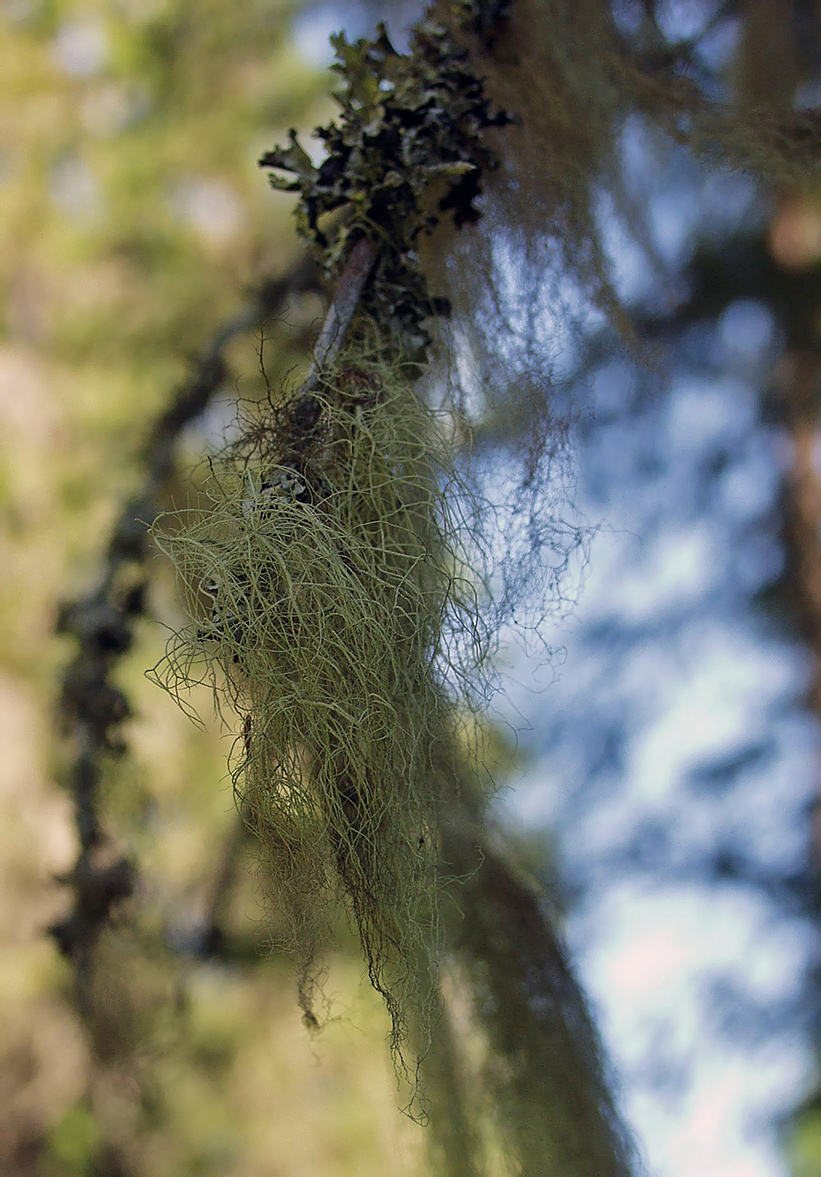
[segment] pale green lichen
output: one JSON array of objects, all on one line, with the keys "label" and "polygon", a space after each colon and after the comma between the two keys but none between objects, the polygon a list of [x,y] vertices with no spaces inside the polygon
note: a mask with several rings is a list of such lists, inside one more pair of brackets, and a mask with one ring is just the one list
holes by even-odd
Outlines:
[{"label": "pale green lichen", "polygon": [[440,792],[454,787],[434,770],[456,730],[456,695],[474,693],[482,654],[474,581],[465,574],[459,522],[448,505],[455,476],[436,416],[418,399],[400,367],[348,355],[312,395],[285,396],[244,432],[241,443],[214,461],[209,510],[158,539],[180,573],[193,622],[172,641],[161,677],[174,691],[212,671],[244,720],[234,777],[248,818],[259,837],[283,940],[299,959],[302,1004],[310,1021],[317,954],[327,940],[336,904],[343,903],[359,933],[371,982],[384,998],[392,1020],[392,1047],[400,1055],[410,1013],[424,1035],[440,949]]}]

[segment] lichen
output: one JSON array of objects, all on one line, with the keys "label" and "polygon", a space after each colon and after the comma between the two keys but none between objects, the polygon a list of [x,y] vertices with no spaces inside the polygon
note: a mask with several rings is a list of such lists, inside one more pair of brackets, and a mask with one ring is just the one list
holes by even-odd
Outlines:
[{"label": "lichen", "polygon": [[193,622],[172,641],[161,674],[173,691],[214,671],[243,722],[233,774],[244,809],[258,836],[285,945],[297,955],[304,1012],[311,1022],[317,960],[340,902],[359,932],[371,982],[384,998],[392,1020],[392,1046],[398,1058],[407,1036],[407,1018],[424,1027],[441,947],[440,902],[439,788],[433,766],[454,736],[457,694],[474,695],[481,656],[476,583],[465,573],[460,520],[448,505],[455,478],[439,420],[415,394],[400,365],[348,354],[311,395],[285,393],[214,463],[209,511],[158,539],[179,571]]},{"label": "lichen", "polygon": [[[405,352],[429,342],[424,320],[433,313],[444,313],[448,308],[430,298],[418,258],[419,239],[446,218],[456,229],[479,219],[476,203],[486,172],[496,165],[483,134],[491,127],[503,127],[511,120],[504,110],[492,107],[481,81],[468,61],[468,54],[441,25],[430,22],[417,26],[408,55],[396,52],[382,24],[375,39],[349,43],[342,32],[331,39],[339,60],[333,67],[343,79],[335,98],[342,110],[338,119],[316,131],[326,154],[321,166],[315,167],[291,130],[289,147],[270,150],[261,159],[274,187],[299,194],[298,226],[330,274],[347,254],[351,238],[363,232],[379,241],[381,249],[375,272],[363,299],[363,311],[402,337]],[[338,219],[328,230],[328,219],[335,213]]]}]

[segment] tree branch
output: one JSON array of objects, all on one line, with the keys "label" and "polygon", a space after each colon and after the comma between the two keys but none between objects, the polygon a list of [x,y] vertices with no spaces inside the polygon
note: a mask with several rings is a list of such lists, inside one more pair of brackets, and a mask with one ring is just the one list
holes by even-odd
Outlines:
[{"label": "tree branch", "polygon": [[323,370],[332,362],[342,348],[366,283],[375,265],[379,252],[379,247],[377,243],[363,236],[356,241],[352,248],[339,280],[336,292],[314,348],[312,365],[301,391],[304,396],[316,388]]},{"label": "tree branch", "polygon": [[73,635],[79,648],[64,672],[59,710],[63,732],[75,745],[70,777],[80,849],[74,868],[61,880],[73,888],[72,910],[49,929],[62,953],[77,963],[78,1004],[83,1008],[88,998],[88,972],[93,947],[115,906],[132,895],[138,879],[134,865],[118,852],[104,831],[98,811],[98,789],[106,756],[126,750],[119,728],[132,712],[125,694],[112,683],[113,670],[132,644],[136,621],[145,613],[145,579],[140,570],[148,554],[148,529],[156,517],[160,493],[173,471],[175,446],[184,427],[202,413],[227,376],[225,350],[232,340],[268,320],[291,294],[318,288],[316,266],[304,257],[287,274],[262,286],[245,308],[219,328],[189,377],[177,390],[169,406],[151,430],[141,453],[146,475],[141,492],[126,503],[114,527],[98,585],[86,596],[60,608],[56,632]]}]

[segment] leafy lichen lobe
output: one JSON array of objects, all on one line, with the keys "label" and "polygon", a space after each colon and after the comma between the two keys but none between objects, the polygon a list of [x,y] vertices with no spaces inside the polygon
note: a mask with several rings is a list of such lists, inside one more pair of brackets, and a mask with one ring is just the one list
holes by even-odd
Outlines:
[{"label": "leafy lichen lobe", "polygon": [[[483,132],[511,121],[504,111],[494,110],[466,54],[443,27],[427,22],[416,30],[409,55],[396,52],[382,25],[375,40],[349,43],[341,32],[331,40],[339,58],[334,67],[344,81],[336,97],[342,110],[338,120],[317,130],[327,156],[317,169],[291,130],[289,147],[274,149],[261,158],[261,165],[272,170],[272,186],[300,194],[300,227],[331,271],[347,253],[351,234],[375,235],[382,248],[374,277],[363,297],[363,309],[382,322],[389,318],[408,340],[428,341],[422,320],[442,308],[428,298],[416,251],[419,235],[433,230],[447,213],[457,228],[476,221],[480,215],[476,205],[485,172],[495,165]],[[342,222],[331,242],[322,227],[329,214],[339,214]]]}]

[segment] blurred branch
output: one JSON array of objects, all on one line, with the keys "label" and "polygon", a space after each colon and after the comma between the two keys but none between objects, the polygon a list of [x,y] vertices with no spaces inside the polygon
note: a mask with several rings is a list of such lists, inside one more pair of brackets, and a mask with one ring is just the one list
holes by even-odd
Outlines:
[{"label": "blurred branch", "polygon": [[[140,493],[126,504],[114,528],[98,586],[85,597],[61,608],[56,630],[76,637],[79,647],[63,676],[60,711],[63,728],[76,747],[70,775],[80,849],[74,868],[60,880],[73,887],[71,912],[49,928],[62,954],[76,961],[77,1001],[82,1010],[87,1007],[92,951],[115,906],[132,895],[137,883],[136,867],[117,850],[102,826],[96,802],[105,756],[126,751],[119,729],[132,712],[125,694],[112,682],[114,669],[132,644],[135,623],[145,612],[145,578],[140,571],[148,553],[148,531],[157,514],[160,494],[173,472],[175,447],[182,430],[203,412],[228,375],[224,354],[229,342],[271,318],[291,294],[317,289],[318,276],[315,264],[305,257],[287,274],[264,285],[244,309],[220,328],[151,431],[141,454],[147,477]],[[316,344],[312,366],[301,392],[302,398],[315,388],[322,370],[333,361],[344,341],[379,249],[375,244],[361,237],[352,248]],[[241,820],[226,843],[214,886],[200,951],[219,954],[224,938],[221,928],[224,905],[245,839]]]},{"label": "blurred branch", "polygon": [[[789,353],[781,366],[779,386],[784,425],[790,440],[788,465],[784,473],[782,491],[783,514],[782,533],[786,557],[786,584],[799,631],[810,655],[812,668],[808,704],[817,721],[821,721],[821,547],[821,482],[817,468],[817,451],[819,439],[818,401],[821,390],[821,349],[815,347]],[[812,843],[816,870],[821,866],[821,786],[817,794]]]},{"label": "blurred branch", "polygon": [[195,955],[204,958],[236,959],[238,955],[247,955],[238,951],[236,946],[229,944],[225,929],[227,912],[242,855],[251,835],[244,814],[239,810],[235,815],[221,852],[218,867],[211,888],[204,920],[192,947]]},{"label": "blurred branch", "polygon": [[601,1177],[625,1177],[634,1171],[634,1149],[609,1092],[599,1036],[555,925],[556,917],[541,889],[510,862],[509,849],[500,843],[467,796],[456,799],[442,827],[443,859],[453,878],[459,879],[454,952],[470,977],[474,1010],[493,1051],[485,1080],[501,1121],[505,1147],[518,1164],[517,1172],[568,1177],[589,1173]]},{"label": "blurred branch", "polygon": [[684,276],[688,288],[686,296],[677,305],[638,308],[632,313],[637,330],[645,339],[672,338],[681,330],[699,323],[712,321],[737,300],[757,300],[768,306],[777,318],[789,346],[803,346],[808,334],[814,330],[815,309],[821,301],[821,272],[816,268],[785,270],[774,262],[763,231],[752,234],[740,234],[721,244],[703,243],[694,255]]},{"label": "blurred branch", "polygon": [[[675,849],[667,839],[638,835],[634,840],[618,850],[602,855],[597,862],[594,877],[600,884],[629,875],[660,888],[710,884],[746,889],[768,897],[783,915],[800,917],[819,906],[818,882],[805,869],[796,869],[787,873],[780,869],[763,866],[744,852],[743,848],[729,844],[720,845],[708,854],[680,855],[671,862]],[[563,876],[563,889],[572,906],[590,887],[590,873],[585,871],[583,879],[575,878],[570,870]]]},{"label": "blurred branch", "polygon": [[106,756],[126,750],[119,728],[131,713],[127,697],[112,681],[115,668],[132,644],[136,622],[145,614],[145,562],[149,551],[148,530],[157,515],[160,494],[173,471],[175,446],[183,429],[203,412],[228,375],[224,352],[231,341],[271,318],[291,294],[317,289],[316,267],[304,256],[288,273],[263,285],[243,309],[219,329],[149,434],[141,454],[147,477],[139,494],[126,503],[116,523],[104,557],[100,582],[88,595],[61,608],[56,631],[74,636],[79,646],[63,676],[59,713],[63,729],[75,746],[70,777],[80,849],[75,866],[62,880],[74,890],[70,913],[49,929],[62,953],[76,962],[77,1002],[83,1010],[89,1001],[89,973],[93,948],[114,907],[133,894],[137,880],[135,866],[117,850],[110,836],[103,829],[98,809],[98,789]]},{"label": "blurred branch", "polygon": [[815,664],[810,699],[813,709],[821,716],[821,551],[818,546],[821,529],[821,482],[816,471],[815,456],[818,440],[817,400],[821,383],[821,354],[805,351],[789,354],[782,366],[779,383],[784,423],[791,442],[790,465],[785,473],[783,529],[790,571],[789,580],[792,600],[803,639],[813,652]]}]

